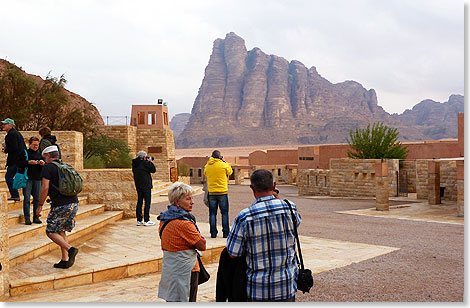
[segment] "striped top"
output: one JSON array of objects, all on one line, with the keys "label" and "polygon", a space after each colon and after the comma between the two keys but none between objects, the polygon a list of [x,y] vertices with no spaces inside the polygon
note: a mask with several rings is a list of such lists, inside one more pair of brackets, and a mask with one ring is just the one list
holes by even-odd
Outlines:
[{"label": "striped top", "polygon": [[[292,298],[297,291],[296,279],[298,272],[298,267],[295,252],[295,238],[291,213],[287,203],[271,195],[258,198],[251,206],[241,211],[235,219],[227,239],[227,249],[230,256],[239,257],[245,255],[247,266],[247,297],[255,300],[276,300]],[[290,202],[299,227],[301,221],[301,217],[295,204]]]}]

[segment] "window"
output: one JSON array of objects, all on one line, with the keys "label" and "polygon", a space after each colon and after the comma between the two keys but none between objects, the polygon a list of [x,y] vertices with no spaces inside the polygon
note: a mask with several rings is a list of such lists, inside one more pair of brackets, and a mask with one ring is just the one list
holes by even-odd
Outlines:
[{"label": "window", "polygon": [[278,169],[278,176],[281,176],[281,169]]},{"label": "window", "polygon": [[312,160],[313,162],[314,158],[315,157],[299,157],[299,160]]},{"label": "window", "polygon": [[198,177],[201,177],[202,175],[202,170],[200,167],[198,170]]},{"label": "window", "polygon": [[138,124],[145,124],[145,112],[138,112]]},{"label": "window", "polygon": [[163,114],[163,117],[164,125],[168,125],[168,115],[165,111]]},{"label": "window", "polygon": [[193,175],[193,170],[191,167],[190,172],[190,177],[194,176]]}]

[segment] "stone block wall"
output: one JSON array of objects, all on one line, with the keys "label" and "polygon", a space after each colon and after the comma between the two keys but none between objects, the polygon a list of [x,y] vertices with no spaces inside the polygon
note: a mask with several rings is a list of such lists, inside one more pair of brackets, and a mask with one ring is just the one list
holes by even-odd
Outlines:
[{"label": "stone block wall", "polygon": [[457,201],[457,166],[456,161],[440,161],[440,186],[445,188],[444,193],[443,200]]},{"label": "stone block wall", "polygon": [[[371,159],[354,159],[344,158],[340,159],[330,159],[330,196],[351,197],[376,197],[376,183],[375,164],[382,161],[381,160]],[[390,186],[389,195],[394,197],[397,193],[397,178],[396,173],[399,167],[398,160],[385,160],[388,164],[389,176],[389,184]]]},{"label": "stone block wall", "polygon": [[[81,132],[71,131],[52,131],[52,135],[55,135],[57,138],[57,142],[60,147],[62,155],[62,160],[67,163],[71,165],[78,170],[83,169],[83,135]],[[33,135],[41,139],[39,133],[36,131],[20,131],[24,138],[25,139],[26,147],[28,147],[28,141]],[[0,165],[3,169],[4,165],[5,167],[7,155],[3,153],[0,153]],[[2,131],[0,133],[0,139],[3,143],[6,133]]]},{"label": "stone block wall", "polygon": [[154,163],[157,170],[155,178],[164,181],[170,181],[170,167],[176,167],[175,151],[174,142],[173,131],[169,129],[137,129],[136,146],[136,151],[145,150],[149,156],[154,156],[155,158]]},{"label": "stone block wall", "polygon": [[123,210],[124,216],[125,218],[135,217],[135,210],[137,198],[137,195],[131,169],[83,169],[80,173],[84,181],[84,185],[83,190],[80,195],[88,196],[88,202],[99,204],[104,203],[106,206],[106,210]]},{"label": "stone block wall", "polygon": [[[457,201],[457,168],[456,161],[440,161],[440,187],[445,187],[444,195],[443,200]],[[428,192],[429,188],[428,177],[428,160],[416,160],[416,187],[417,199],[428,199]]]},{"label": "stone block wall", "polygon": [[427,199],[428,197],[428,160],[416,160],[416,187],[417,199]]},{"label": "stone block wall", "polygon": [[0,262],[1,266],[0,275],[0,301],[4,301],[9,295],[9,254],[8,221],[8,211],[7,196],[6,192],[0,191]]},{"label": "stone block wall", "polygon": [[402,162],[401,160],[402,167],[400,168],[400,172],[407,172],[408,182],[408,192],[411,193],[416,193],[416,161],[414,160],[403,160]]},{"label": "stone block wall", "polygon": [[105,134],[109,137],[113,139],[122,140],[126,142],[130,149],[131,155],[136,155],[138,151],[136,147],[137,131],[137,127],[131,126],[120,125],[118,126],[98,126],[97,128],[100,132]]},{"label": "stone block wall", "polygon": [[457,183],[458,193],[457,202],[458,216],[463,218],[464,214],[464,161],[458,161],[457,164]]},{"label": "stone block wall", "polygon": [[330,170],[322,169],[302,169],[298,170],[297,181],[298,190],[300,195],[312,195],[316,196],[321,195],[329,195],[330,193],[329,184]]}]

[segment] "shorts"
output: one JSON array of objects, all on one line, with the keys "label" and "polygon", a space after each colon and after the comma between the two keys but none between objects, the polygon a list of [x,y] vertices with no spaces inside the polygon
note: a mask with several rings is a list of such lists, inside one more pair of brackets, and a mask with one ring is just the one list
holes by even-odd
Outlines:
[{"label": "shorts", "polygon": [[79,202],[75,203],[72,203],[59,206],[51,208],[51,209],[48,215],[47,220],[46,234],[58,233],[64,231],[71,232],[75,225],[75,217],[78,210]]}]

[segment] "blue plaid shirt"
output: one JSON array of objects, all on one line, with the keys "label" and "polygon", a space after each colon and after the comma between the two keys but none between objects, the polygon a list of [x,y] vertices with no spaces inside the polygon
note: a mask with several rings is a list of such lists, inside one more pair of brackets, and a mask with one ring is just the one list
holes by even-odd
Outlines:
[{"label": "blue plaid shirt", "polygon": [[[287,203],[271,195],[258,198],[251,206],[241,211],[235,219],[227,239],[227,246],[228,252],[231,256],[238,257],[245,255],[247,264],[247,297],[255,300],[275,300],[292,298],[297,291],[296,279],[298,272],[297,262],[295,254],[295,238],[291,213]],[[301,217],[295,204],[290,202],[299,227],[301,221]]]}]

